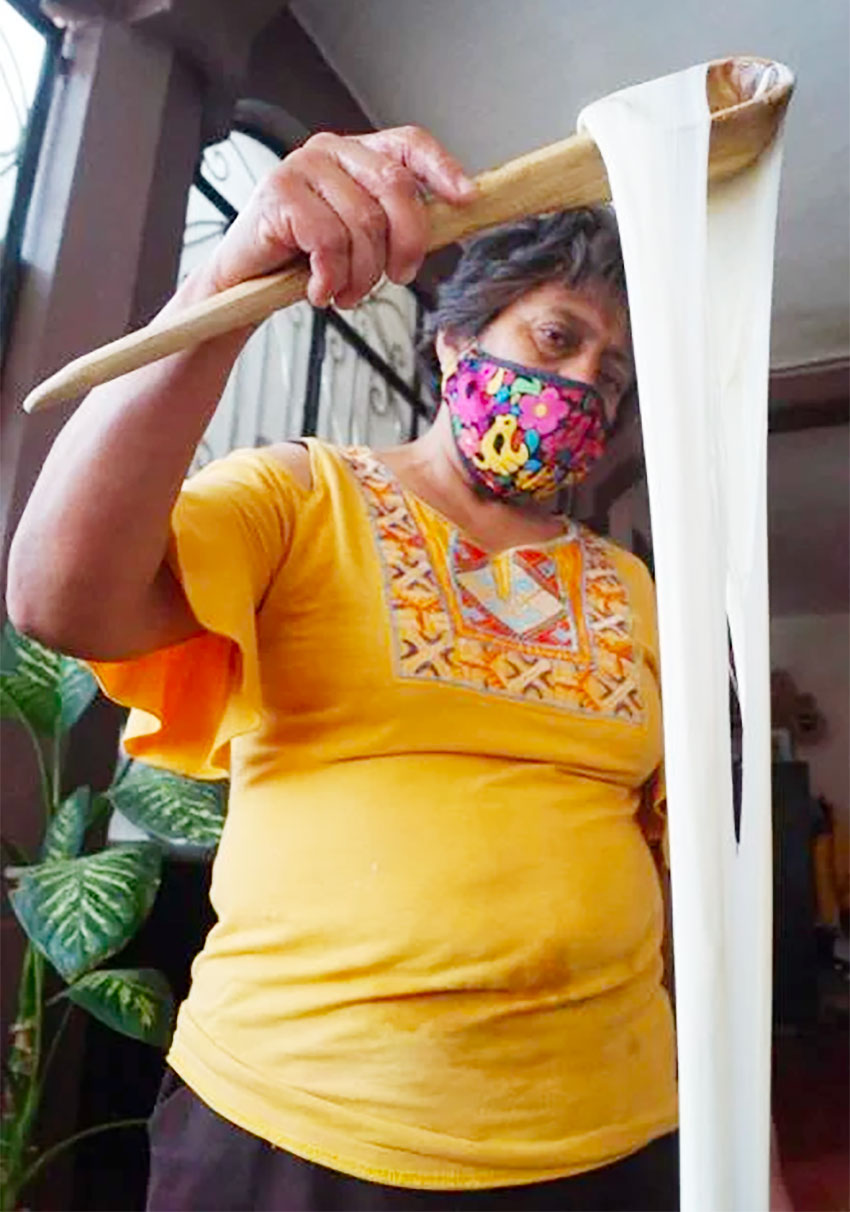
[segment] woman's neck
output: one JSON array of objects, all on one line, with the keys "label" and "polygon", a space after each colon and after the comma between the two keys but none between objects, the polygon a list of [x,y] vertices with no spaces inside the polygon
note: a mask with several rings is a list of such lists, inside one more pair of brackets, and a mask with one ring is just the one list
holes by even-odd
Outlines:
[{"label": "woman's neck", "polygon": [[440,512],[490,553],[524,544],[551,539],[564,531],[563,517],[555,511],[555,501],[543,503],[533,502],[521,506],[482,498],[476,493],[466,476],[454,442],[446,409],[442,407],[428,433],[408,444],[379,452],[380,459],[387,464],[403,486]]}]

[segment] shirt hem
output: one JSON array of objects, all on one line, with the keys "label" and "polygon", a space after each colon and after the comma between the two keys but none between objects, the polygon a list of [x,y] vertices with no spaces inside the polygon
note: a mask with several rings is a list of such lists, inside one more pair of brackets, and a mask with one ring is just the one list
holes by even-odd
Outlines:
[{"label": "shirt hem", "polygon": [[[322,1134],[336,1136],[340,1144],[332,1147],[308,1143],[270,1123],[264,1116],[239,1104],[233,1097],[233,1083],[220,1075],[182,1038],[175,1037],[167,1062],[198,1097],[218,1114],[249,1133],[302,1159],[361,1180],[412,1189],[437,1190],[471,1190],[530,1185],[567,1178],[597,1170],[622,1160],[678,1128],[678,1114],[674,1111],[647,1118],[640,1131],[635,1125],[612,1130],[611,1136],[632,1136],[632,1143],[606,1151],[596,1161],[566,1162],[548,1167],[538,1165],[472,1168],[472,1163],[460,1169],[431,1169],[424,1171],[389,1166],[366,1161],[343,1153],[340,1133],[321,1129]],[[214,1048],[226,1064],[244,1069],[246,1078],[252,1070],[220,1049],[188,1015],[183,1007],[177,1037],[197,1034],[205,1043],[207,1050]],[[364,1149],[380,1153],[391,1152],[393,1147],[364,1144]]]}]

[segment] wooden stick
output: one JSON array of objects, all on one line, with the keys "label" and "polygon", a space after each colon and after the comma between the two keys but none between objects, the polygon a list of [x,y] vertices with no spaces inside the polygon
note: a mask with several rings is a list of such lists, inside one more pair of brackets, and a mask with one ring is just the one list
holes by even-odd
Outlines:
[{"label": "wooden stick", "polygon": [[[285,270],[244,282],[165,320],[160,320],[74,360],[32,390],[24,402],[25,411],[32,412],[75,396],[132,370],[236,328],[258,323],[269,315],[304,298],[309,277],[308,259],[300,255]],[[585,135],[574,135],[477,176],[477,196],[459,208],[438,200],[428,204],[431,229],[429,252],[483,229],[530,215],[597,204],[609,200],[610,194],[605,167],[593,141]],[[713,109],[709,175],[711,182],[726,179],[753,162],[773,138],[789,98],[794,79],[786,69],[763,60],[737,58],[710,65],[707,80],[709,103]],[[773,84],[753,100],[739,101],[760,74],[771,71],[777,76]]]},{"label": "wooden stick", "polygon": [[[310,274],[308,259],[299,255],[285,270],[240,283],[163,321],[153,323],[76,359],[40,384],[26,399],[23,407],[29,412],[72,397],[131,370],[234,329],[260,322],[273,312],[304,299]],[[571,206],[588,205],[609,198],[605,168],[592,140],[578,135],[520,158],[477,178],[478,195],[461,209],[439,201],[429,203],[430,232],[429,251],[441,248],[475,231],[530,214]]]}]

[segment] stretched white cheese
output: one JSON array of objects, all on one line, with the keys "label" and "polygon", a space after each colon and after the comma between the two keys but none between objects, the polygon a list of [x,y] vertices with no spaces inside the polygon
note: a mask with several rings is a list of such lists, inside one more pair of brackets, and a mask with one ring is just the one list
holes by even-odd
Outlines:
[{"label": "stretched white cheese", "polygon": [[[770,802],[770,725],[766,531],[766,468],[768,345],[774,236],[781,150],[779,138],[752,168],[706,195],[710,117],[706,96],[706,65],[608,96],[584,110],[578,124],[594,138],[605,160],[620,228],[627,277],[648,480],[658,597],[672,882],[680,1096],[682,1212],[766,1212],[768,1205],[772,901]],[[742,842],[735,842],[731,777],[727,620],[731,631],[743,718]]]}]

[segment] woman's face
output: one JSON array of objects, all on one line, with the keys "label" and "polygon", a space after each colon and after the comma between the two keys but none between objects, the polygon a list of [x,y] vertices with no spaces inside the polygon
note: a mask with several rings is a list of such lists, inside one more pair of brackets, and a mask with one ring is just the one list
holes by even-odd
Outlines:
[{"label": "woman's face", "polygon": [[[603,399],[608,421],[613,424],[621,398],[632,384],[634,374],[628,323],[624,307],[613,292],[598,284],[585,289],[573,290],[559,282],[549,282],[529,290],[502,311],[478,336],[477,343],[480,349],[498,358],[587,383],[595,387]],[[443,336],[438,342],[438,352],[442,363],[450,348],[458,349]]]}]

